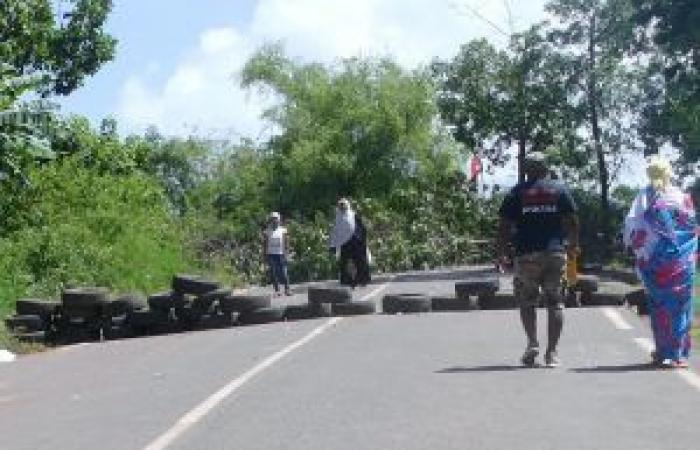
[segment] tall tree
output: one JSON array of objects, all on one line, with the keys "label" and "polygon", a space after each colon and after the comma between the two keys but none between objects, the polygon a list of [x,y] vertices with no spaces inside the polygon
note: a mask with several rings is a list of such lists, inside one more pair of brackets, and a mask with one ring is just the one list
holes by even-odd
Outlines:
[{"label": "tall tree", "polygon": [[483,153],[495,164],[503,164],[512,145],[517,146],[519,178],[523,180],[523,172],[520,163],[528,151],[541,151],[555,144],[562,146],[573,145],[577,123],[576,113],[567,102],[570,80],[565,69],[566,61],[554,52],[551,43],[544,39],[539,25],[523,33],[512,36],[510,48],[506,51],[498,51],[485,40],[476,40],[463,45],[458,54],[450,61],[435,61],[432,66],[434,75],[438,84],[438,103],[443,121],[452,129],[456,140],[464,144],[469,150]]},{"label": "tall tree", "polygon": [[[700,161],[700,27],[700,3],[696,0],[633,0],[637,9],[633,18],[638,27],[639,34],[652,42],[651,54],[656,54],[656,66],[664,81],[653,90],[655,105],[647,109],[645,116],[650,136],[661,138],[670,138],[671,142],[681,150],[684,161],[690,163]],[[634,47],[633,51],[638,52],[640,48]],[[648,52],[648,47],[642,50]]]},{"label": "tall tree", "polygon": [[114,57],[116,40],[102,29],[113,5],[111,0],[72,0],[61,2],[66,8],[54,13],[51,0],[1,0],[0,5],[0,62],[11,65],[23,75],[41,74],[46,76],[45,81],[41,87],[42,92],[66,95],[78,88],[88,76],[95,74],[100,67]]},{"label": "tall tree", "polygon": [[[625,48],[633,37],[633,30],[630,19],[634,13],[630,0],[552,0],[545,8],[558,19],[558,26],[550,31],[550,38],[561,54],[569,59],[573,76],[578,81],[569,97],[585,110],[591,149],[596,161],[603,221],[607,220],[609,208],[609,190],[611,182],[610,160],[632,146],[635,139],[635,122],[630,110],[631,103],[625,101],[628,89],[635,89],[635,69],[623,60]],[[610,233],[609,225],[602,223],[603,230],[606,235]]]},{"label": "tall tree", "polygon": [[449,158],[434,145],[433,122],[435,111],[431,81],[427,75],[407,72],[389,60],[364,59],[352,58],[330,66],[300,63],[287,58],[279,44],[262,48],[248,61],[242,72],[242,84],[246,87],[260,87],[275,94],[280,101],[264,114],[281,131],[269,144],[274,182],[270,187],[276,191],[268,193],[281,210],[309,212],[325,209],[341,195],[360,197],[384,197],[405,178],[444,163]]}]

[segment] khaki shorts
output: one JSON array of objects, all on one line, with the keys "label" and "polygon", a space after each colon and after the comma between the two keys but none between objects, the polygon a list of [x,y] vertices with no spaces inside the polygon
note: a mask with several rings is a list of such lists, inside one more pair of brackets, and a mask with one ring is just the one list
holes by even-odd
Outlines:
[{"label": "khaki shorts", "polygon": [[515,295],[521,306],[537,306],[541,289],[543,298],[548,306],[563,307],[563,291],[562,280],[565,274],[567,257],[565,252],[550,252],[542,251],[519,256],[515,260],[515,266],[514,287]]}]

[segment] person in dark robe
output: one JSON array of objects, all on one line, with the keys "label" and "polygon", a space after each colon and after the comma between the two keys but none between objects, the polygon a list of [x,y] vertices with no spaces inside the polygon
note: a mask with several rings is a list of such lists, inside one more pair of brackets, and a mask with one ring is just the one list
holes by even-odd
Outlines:
[{"label": "person in dark robe", "polygon": [[358,285],[364,286],[371,281],[369,266],[367,246],[367,231],[361,217],[351,206],[347,199],[342,198],[337,202],[335,223],[330,238],[330,250],[334,253],[339,253],[339,262],[340,284],[354,287]]}]

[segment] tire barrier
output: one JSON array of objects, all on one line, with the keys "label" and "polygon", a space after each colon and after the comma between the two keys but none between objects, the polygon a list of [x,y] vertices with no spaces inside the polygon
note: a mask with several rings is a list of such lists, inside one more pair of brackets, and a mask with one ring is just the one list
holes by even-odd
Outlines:
[{"label": "tire barrier", "polygon": [[[5,319],[5,325],[14,337],[22,341],[56,345],[147,336],[204,329],[265,324],[285,321],[310,320],[328,317],[370,315],[380,312],[374,300],[353,300],[353,290],[345,287],[312,287],[308,288],[307,303],[283,306],[273,305],[271,295],[241,295],[212,281],[192,275],[175,275],[172,281],[171,290],[144,296],[128,294],[112,298],[106,288],[96,287],[73,288],[64,290],[59,301],[30,298],[21,298],[16,301],[16,314]],[[477,310],[500,310],[517,308],[518,302],[511,292],[500,292],[501,284],[497,276],[487,274],[480,277],[454,282],[455,296],[430,296],[419,293],[391,293],[381,299],[381,312],[385,314],[404,314],[436,312],[467,312]],[[641,315],[646,311],[646,292],[620,282],[601,282],[595,275],[582,275],[575,286],[565,288],[565,303],[567,307],[619,306],[625,304],[636,307]]]},{"label": "tire barrier", "polygon": [[427,296],[422,294],[414,294],[392,294],[384,296],[382,302],[382,309],[385,314],[394,314],[421,313],[430,312],[432,309],[431,299]]},{"label": "tire barrier", "polygon": [[443,296],[431,297],[431,307],[432,311],[443,311],[447,312],[454,311],[469,311],[478,309],[478,306],[476,302],[469,298],[466,299],[462,298]]}]

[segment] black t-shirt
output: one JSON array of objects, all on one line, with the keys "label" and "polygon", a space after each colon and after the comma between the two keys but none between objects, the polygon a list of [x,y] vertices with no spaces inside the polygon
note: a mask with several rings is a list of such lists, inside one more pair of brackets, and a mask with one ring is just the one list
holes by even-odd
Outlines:
[{"label": "black t-shirt", "polygon": [[566,234],[562,224],[562,215],[576,212],[576,207],[573,199],[567,189],[561,184],[548,180],[536,180],[520,183],[511,190],[504,200],[499,212],[501,216],[514,223],[516,228],[514,239],[517,254],[521,255],[538,251],[563,251],[566,245]]}]

